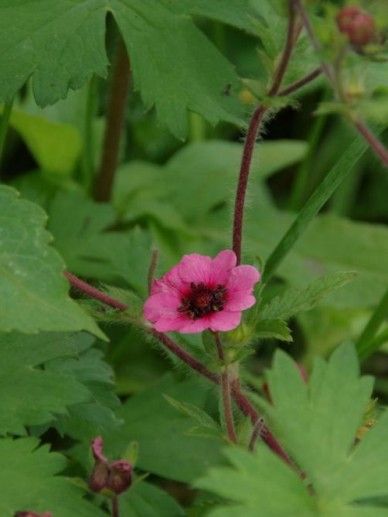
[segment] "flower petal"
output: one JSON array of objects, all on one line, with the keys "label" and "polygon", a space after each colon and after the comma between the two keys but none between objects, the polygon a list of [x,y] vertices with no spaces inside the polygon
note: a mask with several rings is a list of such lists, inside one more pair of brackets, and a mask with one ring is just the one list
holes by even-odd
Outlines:
[{"label": "flower petal", "polygon": [[248,265],[241,265],[236,267],[232,270],[228,281],[226,285],[229,292],[235,291],[248,290],[252,290],[255,284],[259,281],[261,276],[259,271],[255,267]]},{"label": "flower petal", "polygon": [[178,265],[179,269],[179,274],[182,281],[189,283],[187,284],[193,283],[197,284],[202,283],[208,283],[210,278],[211,269],[211,265],[212,261],[210,257],[197,254],[190,254],[183,257],[181,261]]},{"label": "flower petal", "polygon": [[235,328],[240,324],[241,318],[241,311],[230,311],[224,310],[213,314],[209,317],[210,323],[209,328],[214,331],[229,331]]},{"label": "flower petal", "polygon": [[172,293],[158,293],[150,296],[145,302],[143,311],[145,319],[151,322],[155,322],[161,318],[167,317],[165,318],[176,316],[178,315],[178,308],[180,304],[180,298]]},{"label": "flower petal", "polygon": [[181,293],[186,291],[186,284],[182,280],[179,274],[179,264],[172,268],[172,269],[159,279],[154,280],[151,291],[152,295],[160,293],[167,293],[172,291],[176,291]]},{"label": "flower petal", "polygon": [[204,317],[196,319],[196,320],[187,319],[184,325],[178,330],[182,333],[198,333],[204,331],[204,330],[209,328],[210,322],[210,317],[208,316],[204,316]]},{"label": "flower petal", "polygon": [[162,317],[155,322],[153,326],[159,332],[173,332],[175,331],[182,332],[182,328],[187,324],[187,320],[179,315],[178,316]]},{"label": "flower petal", "polygon": [[236,261],[237,261],[235,253],[231,250],[223,250],[212,260],[211,267],[211,280],[215,285],[219,284],[224,285],[227,281],[232,270],[236,265]]},{"label": "flower petal", "polygon": [[239,311],[247,309],[251,307],[256,303],[256,299],[251,293],[251,289],[247,290],[234,290],[228,291],[228,298],[226,303],[224,307],[226,311]]}]

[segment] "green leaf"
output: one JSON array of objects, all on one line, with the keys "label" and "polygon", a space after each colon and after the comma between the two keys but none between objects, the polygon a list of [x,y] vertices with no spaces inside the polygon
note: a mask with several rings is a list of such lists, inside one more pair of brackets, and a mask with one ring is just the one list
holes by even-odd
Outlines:
[{"label": "green leaf", "polygon": [[33,115],[18,109],[13,109],[10,119],[10,126],[14,128],[21,136],[37,162],[41,168],[50,174],[61,176],[69,176],[72,172],[79,157],[81,152],[82,144],[80,132],[73,126],[69,124],[54,122],[47,119],[41,116]]},{"label": "green leaf", "polygon": [[272,299],[266,304],[260,308],[260,316],[263,320],[276,318],[280,318],[286,320],[300,312],[304,312],[310,310],[322,301],[325,297],[354,279],[356,274],[352,272],[340,272],[321,277],[311,283],[307,288],[303,289],[290,288],[285,291],[285,293]]},{"label": "green leaf", "polygon": [[115,432],[106,437],[106,448],[114,453],[110,456],[119,457],[126,449],[129,442],[134,440],[139,443],[139,456],[137,465],[142,469],[166,478],[184,482],[190,482],[196,477],[204,473],[209,466],[216,464],[221,460],[220,448],[224,441],[189,435],[189,431],[193,426],[192,418],[177,412],[164,398],[165,394],[184,404],[194,405],[204,410],[207,402],[215,403],[213,391],[206,385],[199,383],[196,379],[179,382],[168,374],[158,383],[141,393],[130,398],[118,413],[118,416],[124,419],[124,425]]},{"label": "green leaf", "polygon": [[40,330],[55,331],[87,330],[99,336],[104,336],[95,323],[68,295],[68,284],[63,275],[64,264],[60,256],[49,244],[52,238],[45,229],[46,215],[38,206],[17,197],[17,192],[3,185],[0,189],[1,220],[0,229],[0,294],[1,300],[0,329],[6,331],[17,330],[30,333]]},{"label": "green leaf", "polygon": [[[10,433],[25,434],[25,426],[50,424],[54,418],[71,418],[73,414],[72,409],[80,404],[84,408],[100,404],[94,388],[96,383],[102,384],[107,394],[107,382],[108,366],[100,360],[99,352],[92,350],[82,353],[91,347],[94,339],[86,334],[41,333],[36,335],[28,335],[17,333],[0,333],[0,372],[2,396],[0,400],[0,434]],[[88,421],[89,416],[85,410],[82,422]]]},{"label": "green leaf", "polygon": [[[8,50],[1,55],[0,66],[3,72],[0,82],[0,97],[8,99],[25,83],[29,76],[33,74],[33,86],[35,97],[40,105],[51,104],[66,96],[69,88],[77,89],[94,73],[105,76],[107,64],[105,49],[105,22],[106,0],[88,0],[80,2],[74,2],[70,0],[61,0],[54,2],[50,0],[6,0],[1,3],[0,16],[0,31],[3,36],[3,47]],[[9,30],[17,25],[18,30]]]},{"label": "green leaf", "polygon": [[58,475],[65,468],[66,464],[64,457],[57,453],[50,453],[48,446],[38,448],[39,442],[34,438],[24,438],[19,440],[5,439],[0,439],[0,461],[3,466],[0,475],[1,494],[0,503],[0,514],[5,517],[11,517],[18,511],[27,510],[39,513],[49,512],[56,517],[102,517],[106,514],[83,498],[83,491],[71,479]]},{"label": "green leaf", "polygon": [[220,431],[218,423],[207,413],[202,409],[194,405],[179,401],[165,394],[164,397],[171,406],[175,408],[178,412],[191,418],[198,424],[202,427],[206,427],[216,431]]},{"label": "green leaf", "polygon": [[166,492],[154,485],[146,482],[136,482],[132,488],[120,497],[120,507],[125,517],[177,517],[184,516],[185,513],[175,500]]},{"label": "green leaf", "polygon": [[183,138],[187,133],[187,108],[198,113],[214,125],[221,119],[241,125],[242,111],[233,97],[224,94],[225,89],[229,84],[234,91],[238,86],[238,80],[232,67],[227,61],[195,26],[188,17],[180,16],[164,6],[157,0],[151,0],[146,3],[141,0],[111,0],[113,12],[125,40],[134,70],[135,85],[140,91],[146,107],[155,104],[158,115],[169,128],[176,137]]},{"label": "green leaf", "polygon": [[307,490],[300,481],[298,474],[294,472],[264,446],[260,446],[254,453],[236,448],[229,448],[224,452],[231,464],[229,468],[215,468],[210,470],[205,477],[195,482],[196,487],[210,492],[234,503],[220,506],[209,513],[210,517],[233,517],[237,515],[243,515],[247,517],[257,517],[258,513],[270,517],[276,517],[296,515],[302,515],[306,517],[316,515],[313,511],[313,502],[309,496]]},{"label": "green leaf", "polygon": [[3,0],[0,9],[0,31],[3,36],[3,46],[6,50],[0,59],[0,68],[4,71],[0,80],[0,99],[9,100],[31,75],[34,94],[38,104],[44,106],[65,97],[69,88],[78,89],[94,74],[105,76],[107,65],[105,46],[105,27],[107,11],[112,12],[121,31],[129,53],[136,88],[140,90],[146,106],[155,105],[158,115],[176,136],[183,138],[187,132],[187,110],[198,112],[215,125],[220,119],[242,125],[242,110],[235,98],[224,94],[225,87],[231,84],[234,91],[238,85],[238,79],[232,66],[193,23],[189,17],[180,14],[156,0],[87,0],[80,2],[69,0],[59,0],[53,3],[49,0]]},{"label": "green leaf", "polygon": [[386,515],[387,507],[376,498],[388,498],[388,488],[385,481],[388,474],[388,445],[385,438],[388,431],[388,413],[384,412],[377,424],[364,435],[360,442],[355,441],[357,431],[362,424],[372,391],[372,378],[360,377],[356,354],[353,347],[345,345],[335,351],[327,363],[317,358],[308,384],[302,380],[296,364],[283,352],[276,352],[273,368],[267,375],[272,404],[261,402],[270,426],[287,451],[304,474],[302,479],[294,469],[288,466],[260,443],[255,455],[235,448],[225,451],[232,467],[218,467],[212,470],[202,479],[196,485],[234,502],[232,506],[222,506],[211,512],[211,516],[257,515],[257,507],[264,515],[285,516],[292,515],[321,516],[339,516]]},{"label": "green leaf", "polygon": [[254,336],[259,339],[276,339],[281,341],[292,342],[293,340],[290,329],[288,327],[285,321],[281,319],[260,319],[255,326]]},{"label": "green leaf", "polygon": [[53,424],[61,434],[65,434],[79,440],[88,440],[97,435],[110,432],[119,426],[121,422],[116,416],[115,411],[119,408],[120,403],[114,392],[113,372],[110,366],[104,361],[102,352],[94,348],[83,349],[81,341],[78,357],[55,359],[46,364],[47,371],[54,374],[63,375],[68,375],[88,389],[90,395],[87,400],[69,407],[66,414],[58,416]]}]

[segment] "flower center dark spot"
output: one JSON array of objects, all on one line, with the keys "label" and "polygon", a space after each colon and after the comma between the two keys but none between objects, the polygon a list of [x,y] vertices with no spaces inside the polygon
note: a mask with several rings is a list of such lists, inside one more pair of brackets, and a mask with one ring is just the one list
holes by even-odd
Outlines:
[{"label": "flower center dark spot", "polygon": [[190,286],[191,289],[189,293],[182,299],[181,304],[178,310],[194,320],[206,315],[223,310],[225,304],[227,291],[225,287],[221,285],[217,285],[214,287],[207,286],[203,283],[196,284],[192,282]]}]

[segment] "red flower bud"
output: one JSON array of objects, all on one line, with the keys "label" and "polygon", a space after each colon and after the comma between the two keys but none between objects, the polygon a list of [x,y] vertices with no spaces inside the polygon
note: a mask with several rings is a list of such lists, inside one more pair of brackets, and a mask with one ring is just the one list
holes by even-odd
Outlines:
[{"label": "red flower bud", "polygon": [[123,460],[118,460],[110,464],[109,478],[107,483],[107,487],[117,495],[125,491],[130,487],[132,480],[132,467],[127,461]]},{"label": "red flower bud", "polygon": [[89,486],[92,491],[99,492],[104,489],[108,489],[118,495],[125,491],[131,486],[132,480],[132,467],[129,462],[122,460],[117,460],[110,463],[103,453],[103,441],[102,437],[96,437],[91,444],[92,452],[95,462],[89,481]]},{"label": "red flower bud", "polygon": [[373,41],[376,35],[376,28],[374,18],[368,13],[357,6],[346,6],[340,10],[337,16],[337,22],[340,32],[346,35],[351,44],[357,47],[361,47]]}]

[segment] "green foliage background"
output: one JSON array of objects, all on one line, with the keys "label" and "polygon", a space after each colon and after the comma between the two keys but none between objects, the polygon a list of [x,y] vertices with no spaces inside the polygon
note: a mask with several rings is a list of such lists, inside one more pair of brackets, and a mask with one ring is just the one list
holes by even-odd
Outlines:
[{"label": "green foliage background", "polygon": [[[344,107],[334,103],[326,83],[321,77],[291,97],[268,99],[265,91],[284,43],[287,4],[281,0],[0,0],[0,69],[1,133],[7,131],[1,164],[0,223],[0,515],[12,517],[17,510],[52,511],[53,517],[109,515],[109,498],[89,492],[86,482],[93,463],[88,447],[93,436],[103,435],[109,458],[127,457],[135,441],[139,447],[134,486],[120,498],[122,517],[181,516],[388,515],[386,418],[388,329],[385,322],[374,340],[367,344],[362,370],[375,376],[379,407],[367,414],[373,392],[371,376],[361,376],[354,345],[388,287],[388,173],[343,118]],[[241,378],[277,436],[305,476],[304,480],[260,443],[253,454],[246,452],[252,424],[235,409],[240,446],[228,446],[219,413],[217,388],[195,378],[169,354],[163,353],[135,322],[147,293],[147,270],[153,248],[160,250],[159,276],[190,251],[212,255],[231,246],[231,224],[235,187],[249,115],[260,101],[271,109],[253,159],[244,232],[244,260],[265,270],[276,262],[276,274],[257,291],[258,304],[245,317],[242,327],[226,336],[235,358],[242,358]],[[111,65],[120,33],[130,58],[132,83],[111,202],[96,203],[92,187],[101,157]],[[349,51],[344,64],[344,80],[349,90],[358,89],[351,110],[365,117],[384,141],[387,124],[388,67],[383,48],[377,57]],[[328,60],[342,41],[334,22],[339,2],[308,2]],[[68,290],[65,268],[130,305],[125,316]],[[317,66],[319,59],[302,33],[284,81],[289,84]],[[204,336],[175,336],[184,347],[213,368],[216,362]],[[381,28],[388,24],[388,12],[378,2],[369,2]],[[311,372],[308,384],[303,382],[294,362]],[[378,424],[356,445],[361,431],[378,418]],[[265,401],[265,374],[274,404]],[[291,238],[281,240],[290,228]],[[12,103],[8,127],[6,114]]]}]

